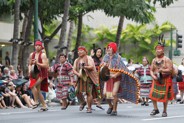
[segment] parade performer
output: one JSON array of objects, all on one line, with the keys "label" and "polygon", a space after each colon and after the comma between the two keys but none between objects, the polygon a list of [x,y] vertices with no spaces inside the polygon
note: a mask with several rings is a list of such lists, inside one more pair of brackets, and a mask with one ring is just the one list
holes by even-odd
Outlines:
[{"label": "parade performer", "polygon": [[56,82],[57,80],[56,87],[56,98],[60,100],[62,100],[62,108],[60,109],[65,110],[67,108],[70,103],[69,102],[67,99],[68,97],[68,90],[70,86],[74,84],[73,81],[73,70],[72,66],[67,60],[67,56],[63,54],[60,54],[59,57],[59,63],[58,63],[51,67],[51,72],[53,72],[57,73]]},{"label": "parade performer", "polygon": [[173,68],[173,64],[171,60],[165,56],[164,55],[164,44],[160,43],[156,46],[155,51],[156,49],[156,56],[152,61],[150,72],[151,75],[153,79],[152,85],[149,97],[152,99],[153,104],[154,108],[150,115],[152,116],[158,114],[159,114],[159,110],[157,104],[157,102],[163,102],[163,106],[164,106],[163,110],[162,117],[167,117],[167,110],[168,100],[172,100],[174,95],[173,94],[172,77]]},{"label": "parade performer", "polygon": [[183,104],[184,102],[184,58],[183,58],[181,63],[182,64],[178,66],[178,70],[181,70],[183,81],[179,82],[178,82],[180,93],[181,99],[180,104]]},{"label": "parade performer", "polygon": [[[102,81],[105,81],[103,94],[107,100],[109,107],[107,111],[107,114],[109,114],[116,117],[117,113],[118,98],[122,98],[132,102],[134,103],[138,103],[138,98],[139,86],[138,79],[132,74],[130,72],[125,65],[122,58],[117,52],[117,44],[113,42],[110,42],[107,46],[106,52],[107,54],[103,57],[100,73],[100,77]],[[110,72],[108,76],[108,72],[104,72],[107,70],[104,68],[108,68]]]},{"label": "parade performer", "polygon": [[152,78],[150,74],[150,67],[148,59],[145,57],[142,59],[142,66],[136,70],[136,72],[139,78],[140,84],[140,96],[142,99],[142,104],[141,102],[142,107],[143,105],[147,106],[150,104],[148,103],[150,90],[152,83]]},{"label": "parade performer", "polygon": [[84,108],[86,104],[84,97],[84,95],[87,95],[87,105],[88,105],[87,109],[87,113],[92,113],[92,111],[91,107],[93,98],[95,99],[97,98],[101,98],[100,91],[99,81],[98,78],[97,73],[94,62],[92,58],[92,57],[87,55],[87,51],[85,47],[83,46],[79,46],[78,49],[78,56],[79,56],[74,62],[74,67],[73,65],[74,72],[78,77],[76,92],[76,94],[80,103],[80,107],[79,109],[81,112]]},{"label": "parade performer", "polygon": [[35,103],[36,103],[33,108],[37,108],[39,104],[38,101],[38,97],[42,105],[42,108],[38,111],[47,111],[48,109],[46,104],[44,100],[44,98],[41,92],[41,91],[48,92],[48,66],[49,68],[48,60],[46,54],[42,51],[44,48],[41,41],[39,40],[38,39],[35,43],[35,52],[32,52],[29,57],[29,65],[28,70],[30,78],[30,85],[29,87],[31,88],[34,98]]},{"label": "parade performer", "polygon": [[[100,48],[98,48],[94,50],[94,53],[92,57],[94,61],[96,69],[99,74],[100,70],[99,70],[102,59],[103,50]],[[95,99],[93,100],[96,104],[96,107],[101,109],[104,110],[104,109],[101,105],[101,104],[100,100]],[[102,82],[99,81],[100,87],[101,94],[103,91],[103,86]],[[103,101],[103,96],[102,99]]]}]

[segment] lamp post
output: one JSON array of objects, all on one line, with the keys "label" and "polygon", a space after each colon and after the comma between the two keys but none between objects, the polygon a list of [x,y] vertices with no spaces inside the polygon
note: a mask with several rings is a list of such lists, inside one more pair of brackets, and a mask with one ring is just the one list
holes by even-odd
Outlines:
[{"label": "lamp post", "polygon": [[35,2],[34,7],[35,5],[34,10],[34,42],[37,38],[38,40],[38,0],[34,0]]},{"label": "lamp post", "polygon": [[172,61],[172,54],[173,44],[172,46],[173,39],[173,35],[172,37],[173,33],[172,30],[173,32],[172,27],[171,25],[170,39],[171,37],[170,42],[170,50],[169,57]]}]

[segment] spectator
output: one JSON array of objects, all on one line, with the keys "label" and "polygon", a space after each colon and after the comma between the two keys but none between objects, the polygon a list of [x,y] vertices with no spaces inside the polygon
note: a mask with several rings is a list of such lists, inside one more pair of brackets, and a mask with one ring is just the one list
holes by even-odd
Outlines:
[{"label": "spectator", "polygon": [[3,79],[8,79],[9,77],[9,68],[7,67],[5,67],[3,71]]},{"label": "spectator", "polygon": [[[8,88],[6,92],[10,94],[12,100],[11,101],[12,108],[13,106],[15,109],[15,103],[16,101],[16,105],[17,103],[19,107],[20,106],[22,108],[26,108],[22,103],[18,96],[17,96],[15,88],[16,86],[12,83],[14,82],[9,82],[8,84]],[[9,90],[8,91],[8,89],[9,89]]]},{"label": "spectator", "polygon": [[23,79],[24,78],[23,71],[20,65],[18,65],[17,68],[18,73],[17,74],[18,78]]},{"label": "spectator", "polygon": [[9,67],[10,66],[10,62],[9,53],[7,50],[5,58],[5,63],[6,67]]},{"label": "spectator", "polygon": [[31,106],[32,104],[34,108],[35,104],[35,103],[32,97],[32,95],[31,91],[28,90],[28,85],[27,84],[23,84],[22,87],[21,92],[23,93],[21,94],[25,94],[30,98]]},{"label": "spectator", "polygon": [[4,78],[2,78],[3,76],[3,74],[0,68],[0,80]]},{"label": "spectator", "polygon": [[46,98],[50,104],[51,100],[54,100],[52,99],[56,98],[56,94],[54,89],[55,87],[55,85],[53,83],[52,78],[49,78],[49,82],[48,80],[49,84],[48,90],[49,90],[46,94]]},{"label": "spectator", "polygon": [[27,105],[29,108],[33,108],[33,105],[31,104],[31,100],[29,95],[27,93],[23,93],[22,89],[24,85],[20,85],[16,87],[16,93],[23,105]]},{"label": "spectator", "polygon": [[10,70],[10,78],[11,80],[16,79],[18,79],[18,77],[15,71],[16,70]]},{"label": "spectator", "polygon": [[176,65],[174,63],[173,66],[175,73],[177,74],[172,77],[172,82],[174,93],[174,98],[171,102],[171,104],[176,102],[176,97],[178,93],[178,87],[176,77],[178,73],[178,69]]},{"label": "spectator", "polygon": [[133,64],[133,60],[132,59],[128,59],[128,62],[127,67],[131,66]]},{"label": "spectator", "polygon": [[7,107],[4,101],[4,98],[1,91],[0,92],[0,107],[1,109],[6,108],[7,108]]},{"label": "spectator", "polygon": [[57,58],[53,57],[51,60],[51,66],[53,66],[54,65],[56,61],[54,60]]}]

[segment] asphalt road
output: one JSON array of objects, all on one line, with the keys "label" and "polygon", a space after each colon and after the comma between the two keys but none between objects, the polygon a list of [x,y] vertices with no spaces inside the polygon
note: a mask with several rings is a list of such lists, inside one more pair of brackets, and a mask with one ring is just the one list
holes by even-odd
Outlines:
[{"label": "asphalt road", "polygon": [[133,104],[119,104],[118,107],[118,115],[116,116],[111,116],[106,114],[106,109],[107,111],[108,107],[107,105],[102,105],[105,109],[105,110],[101,110],[93,106],[95,110],[91,113],[86,113],[86,110],[80,111],[79,110],[79,106],[69,106],[67,110],[61,110],[61,106],[57,106],[49,107],[49,110],[46,112],[38,112],[39,108],[35,109],[22,109],[18,108],[14,109],[0,109],[0,123],[66,123],[118,123],[183,123],[184,121],[184,104],[169,104],[168,109],[168,117],[161,117],[162,112],[163,108],[161,103],[159,103],[160,111],[161,113],[156,116],[151,116],[149,115],[153,108],[151,103],[150,106],[140,106],[140,104],[137,105]]}]

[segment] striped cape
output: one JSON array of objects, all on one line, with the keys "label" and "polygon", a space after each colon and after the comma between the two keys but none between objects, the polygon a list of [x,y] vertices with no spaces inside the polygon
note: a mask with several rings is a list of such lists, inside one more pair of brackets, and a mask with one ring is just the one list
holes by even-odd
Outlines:
[{"label": "striped cape", "polygon": [[118,97],[121,98],[122,98],[133,103],[138,104],[139,98],[139,89],[140,91],[139,83],[138,79],[131,73],[125,65],[121,56],[117,54],[115,54],[112,58],[111,60],[110,57],[108,54],[106,54],[103,59],[102,62],[103,65],[103,61],[104,62],[109,65],[110,72],[120,72],[122,73],[121,77],[122,77],[120,84],[120,87],[122,91],[119,94],[118,92]]}]

